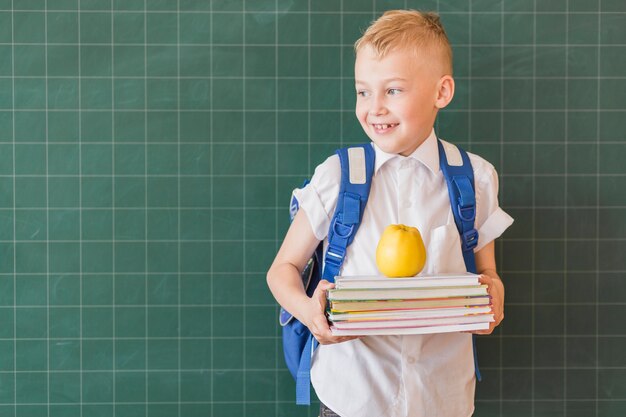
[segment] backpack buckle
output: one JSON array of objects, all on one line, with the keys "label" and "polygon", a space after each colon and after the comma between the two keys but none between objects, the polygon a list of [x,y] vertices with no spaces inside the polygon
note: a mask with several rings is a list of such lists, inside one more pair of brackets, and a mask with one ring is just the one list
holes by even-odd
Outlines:
[{"label": "backpack buckle", "polygon": [[465,222],[473,222],[475,219],[476,210],[474,205],[470,205],[464,207],[459,204],[457,206],[457,213],[460,219],[461,220]]},{"label": "backpack buckle", "polygon": [[281,307],[280,309],[279,318],[279,323],[281,327],[283,327],[290,323],[293,318],[293,317],[288,311]]},{"label": "backpack buckle", "polygon": [[346,239],[350,237],[351,236],[354,229],[354,224],[352,224],[348,226],[339,221],[337,217],[335,217],[332,227],[333,230],[336,236],[342,239]]},{"label": "backpack buckle", "polygon": [[462,236],[462,249],[464,252],[467,251],[472,250],[477,246],[478,240],[478,235],[479,237],[477,230],[474,228],[464,233],[460,236]]},{"label": "backpack buckle", "polygon": [[333,245],[329,245],[326,254],[325,262],[335,266],[340,267],[342,263],[345,256],[345,249]]}]

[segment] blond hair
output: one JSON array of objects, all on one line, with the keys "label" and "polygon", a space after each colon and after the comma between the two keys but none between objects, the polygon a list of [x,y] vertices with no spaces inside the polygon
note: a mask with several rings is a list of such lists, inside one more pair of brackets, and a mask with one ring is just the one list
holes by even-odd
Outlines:
[{"label": "blond hair", "polygon": [[357,54],[365,45],[370,45],[381,58],[390,52],[398,49],[407,48],[417,53],[425,49],[439,56],[445,72],[452,75],[452,49],[439,15],[434,12],[425,12],[413,10],[392,10],[386,12],[369,26],[361,38],[355,42],[354,49]]}]

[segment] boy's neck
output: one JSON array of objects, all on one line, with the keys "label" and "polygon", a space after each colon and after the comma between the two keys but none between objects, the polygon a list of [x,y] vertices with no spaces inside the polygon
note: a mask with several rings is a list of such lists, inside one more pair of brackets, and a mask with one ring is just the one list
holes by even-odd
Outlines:
[{"label": "boy's neck", "polygon": [[399,155],[401,155],[405,157],[407,157],[411,155],[425,142],[430,138],[431,134],[434,134],[434,131],[432,127],[431,129],[427,135],[420,140],[415,143],[411,148],[403,152],[399,153]]}]

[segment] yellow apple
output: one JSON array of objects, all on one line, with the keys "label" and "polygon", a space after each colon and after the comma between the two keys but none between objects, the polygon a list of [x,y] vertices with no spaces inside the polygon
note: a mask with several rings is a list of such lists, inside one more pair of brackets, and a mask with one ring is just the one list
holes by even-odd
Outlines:
[{"label": "yellow apple", "polygon": [[389,225],[383,232],[378,244],[376,252],[376,264],[381,273],[388,277],[409,277],[417,275],[424,267],[426,259],[426,250],[420,233],[417,228],[404,225]]}]

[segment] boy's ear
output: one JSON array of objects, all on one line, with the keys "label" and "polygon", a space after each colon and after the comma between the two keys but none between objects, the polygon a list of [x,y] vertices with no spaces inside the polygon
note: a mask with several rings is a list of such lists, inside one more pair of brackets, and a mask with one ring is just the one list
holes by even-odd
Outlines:
[{"label": "boy's ear", "polygon": [[448,105],[452,99],[454,95],[455,86],[454,79],[450,75],[446,75],[441,77],[437,84],[437,95],[435,105],[438,109],[442,109]]}]

